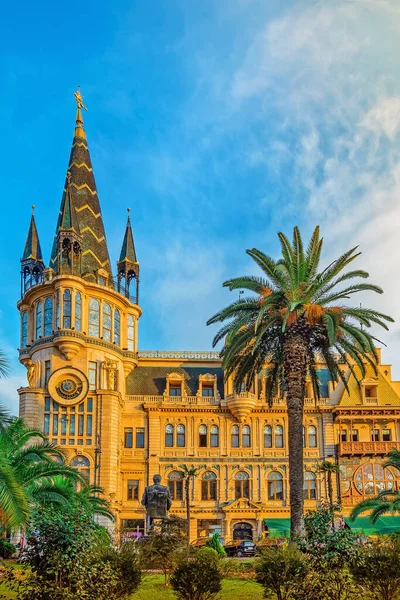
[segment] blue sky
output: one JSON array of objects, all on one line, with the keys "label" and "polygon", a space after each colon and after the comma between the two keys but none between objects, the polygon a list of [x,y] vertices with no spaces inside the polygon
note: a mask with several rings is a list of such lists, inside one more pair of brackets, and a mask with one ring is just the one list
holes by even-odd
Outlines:
[{"label": "blue sky", "polygon": [[[0,184],[3,223],[0,254],[1,284],[0,343],[13,360],[13,376],[0,384],[0,397],[15,411],[18,403],[15,389],[25,381],[24,370],[16,360],[20,324],[15,306],[19,296],[19,265],[33,202],[43,251],[48,262],[72,138],[75,112],[73,92],[80,83],[88,110],[84,118],[112,260],[117,260],[126,220],[126,209],[129,205],[141,269],[141,319],[139,344],[141,349],[210,349],[213,331],[205,326],[206,319],[232,298],[220,285],[229,276],[256,271],[244,251],[254,245],[275,256],[278,250],[276,231],[289,233],[296,223],[307,236],[316,224],[321,224],[327,261],[355,244],[360,244],[363,255],[358,266],[370,270],[372,280],[385,288],[386,295],[363,300],[399,318],[400,214],[400,98],[399,56],[400,6],[398,0],[285,0],[210,0],[96,1],[60,3],[23,1],[3,8],[0,40],[3,89],[0,100],[2,134]],[[381,337],[388,346],[383,357],[394,364],[395,375],[400,378],[400,333],[397,323]]]}]

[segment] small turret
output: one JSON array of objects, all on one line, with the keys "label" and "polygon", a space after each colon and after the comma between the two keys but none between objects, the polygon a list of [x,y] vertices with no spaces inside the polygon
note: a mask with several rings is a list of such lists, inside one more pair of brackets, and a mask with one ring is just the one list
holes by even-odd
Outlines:
[{"label": "small turret", "polygon": [[62,208],[59,227],[56,238],[57,252],[57,264],[59,273],[68,273],[74,275],[81,275],[81,269],[82,243],[82,238],[76,212],[71,186],[71,175],[69,171],[67,174],[67,186],[65,194],[65,200]]},{"label": "small turret", "polygon": [[43,272],[45,268],[42,255],[39,238],[35,221],[34,212],[35,206],[32,204],[32,214],[27,237],[21,262],[21,297],[32,286],[42,282],[43,280]]},{"label": "small turret", "polygon": [[[128,209],[128,218],[124,237],[119,260],[117,264],[118,280],[118,291],[130,299],[131,302],[138,304],[139,288],[139,264],[137,260],[134,243],[130,219],[130,209]],[[136,283],[135,288],[135,295],[131,293],[131,284],[134,279]]]}]

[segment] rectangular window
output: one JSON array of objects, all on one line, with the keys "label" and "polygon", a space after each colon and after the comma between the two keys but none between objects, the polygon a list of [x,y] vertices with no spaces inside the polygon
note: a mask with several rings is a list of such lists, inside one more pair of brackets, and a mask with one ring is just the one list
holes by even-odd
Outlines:
[{"label": "rectangular window", "polygon": [[380,436],[380,432],[379,429],[374,429],[371,434],[372,440],[373,441],[381,441],[379,440]]},{"label": "rectangular window", "polygon": [[58,416],[59,415],[55,414],[53,416],[53,435],[58,435]]},{"label": "rectangular window", "polygon": [[49,435],[50,429],[50,416],[49,414],[45,414],[44,417],[44,433],[45,435]]},{"label": "rectangular window", "polygon": [[57,402],[53,401],[53,410],[54,412],[58,412],[59,408],[59,406]]},{"label": "rectangular window", "polygon": [[78,435],[81,436],[83,435],[84,427],[84,417],[80,415],[78,418]]},{"label": "rectangular window", "polygon": [[47,387],[48,382],[50,375],[51,363],[48,359],[48,361],[45,361],[45,387]]},{"label": "rectangular window", "polygon": [[181,397],[181,385],[170,385],[169,395],[172,396]]},{"label": "rectangular window", "polygon": [[75,415],[73,414],[70,415],[69,433],[70,436],[74,436],[75,434]]},{"label": "rectangular window", "polygon": [[383,429],[382,432],[382,440],[385,441],[391,441],[391,430],[389,429]]},{"label": "rectangular window", "polygon": [[92,415],[87,415],[86,420],[86,435],[91,436],[92,434]]},{"label": "rectangular window", "polygon": [[66,435],[67,425],[67,417],[64,413],[61,418],[61,435]]},{"label": "rectangular window", "polygon": [[358,429],[353,429],[352,432],[352,441],[354,442],[358,442],[359,440]]},{"label": "rectangular window", "polygon": [[347,431],[348,430],[344,429],[340,431],[340,442],[347,442]]},{"label": "rectangular window", "polygon": [[127,499],[130,500],[138,500],[139,498],[139,481],[137,480],[128,480],[127,491]]},{"label": "rectangular window", "polygon": [[97,363],[92,361],[90,361],[88,370],[89,388],[91,390],[96,390],[97,386]]},{"label": "rectangular window", "polygon": [[45,400],[45,412],[50,412],[51,399],[48,397],[46,397]]},{"label": "rectangular window", "polygon": [[84,403],[81,403],[78,408],[78,411],[83,413],[84,411]]},{"label": "rectangular window", "polygon": [[132,448],[133,446],[133,428],[125,428],[124,433],[124,444],[125,448]]},{"label": "rectangular window", "polygon": [[202,390],[202,396],[205,397],[213,397],[214,395],[214,386],[212,385],[204,385],[203,383]]},{"label": "rectangular window", "polygon": [[88,413],[92,413],[93,411],[93,400],[92,398],[88,398],[87,403],[87,411]]},{"label": "rectangular window", "polygon": [[143,428],[136,428],[136,448],[144,448],[145,446],[145,429]]}]

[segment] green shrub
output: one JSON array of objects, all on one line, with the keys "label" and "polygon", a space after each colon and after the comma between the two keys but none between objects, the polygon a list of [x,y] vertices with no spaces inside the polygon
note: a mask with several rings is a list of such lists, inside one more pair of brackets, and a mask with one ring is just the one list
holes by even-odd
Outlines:
[{"label": "green shrub", "polygon": [[0,539],[0,557],[4,559],[6,559],[10,558],[16,553],[16,549],[15,546],[6,540],[2,539]]},{"label": "green shrub", "polygon": [[276,547],[263,549],[261,556],[256,562],[255,568],[256,572],[256,580],[264,589],[264,594],[266,598],[273,598],[277,597],[277,600],[290,600],[296,597],[294,594],[299,585],[302,584],[309,570],[304,554],[299,550],[295,544],[291,543],[282,547]]},{"label": "green shrub", "polygon": [[120,553],[109,547],[109,537],[105,529],[95,524],[91,516],[79,507],[70,507],[67,511],[61,512],[54,509],[43,509],[34,516],[34,527],[29,536],[22,558],[31,568],[24,573],[11,569],[6,569],[3,573],[3,579],[16,594],[19,600],[120,600],[130,597],[139,585],[141,574],[136,562],[136,554],[129,548],[123,548]]},{"label": "green shrub", "polygon": [[398,540],[391,538],[385,538],[363,547],[357,558],[351,565],[351,571],[355,581],[360,587],[363,593],[363,598],[370,598],[376,600],[393,600],[399,596],[400,592],[400,544]]},{"label": "green shrub", "polygon": [[213,600],[222,589],[222,575],[219,569],[219,558],[217,552],[210,548],[204,548],[196,552],[195,556],[188,556],[181,561],[170,577],[170,582],[175,594],[179,600]]},{"label": "green shrub", "polygon": [[218,533],[214,533],[212,537],[206,542],[206,547],[210,548],[216,551],[219,556],[222,557],[226,557],[226,553],[220,541]]}]

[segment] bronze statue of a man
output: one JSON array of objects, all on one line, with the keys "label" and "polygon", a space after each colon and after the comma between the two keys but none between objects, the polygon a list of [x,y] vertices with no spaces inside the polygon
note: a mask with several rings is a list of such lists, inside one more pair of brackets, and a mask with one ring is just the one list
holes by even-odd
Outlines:
[{"label": "bronze statue of a man", "polygon": [[161,485],[161,476],[156,474],[153,478],[154,484],[145,488],[141,503],[146,509],[146,518],[147,530],[152,526],[154,519],[168,519],[168,512],[171,506],[172,502],[168,487]]}]

